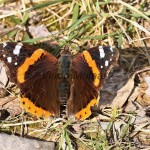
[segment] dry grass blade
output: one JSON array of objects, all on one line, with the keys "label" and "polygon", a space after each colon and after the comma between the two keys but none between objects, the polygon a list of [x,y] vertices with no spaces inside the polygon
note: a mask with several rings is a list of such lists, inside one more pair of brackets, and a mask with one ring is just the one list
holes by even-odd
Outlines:
[{"label": "dry grass blade", "polygon": [[122,4],[133,11],[141,15],[141,16],[149,21],[150,21],[150,18],[140,11],[134,7],[123,1],[119,0],[114,0],[114,2]]},{"label": "dry grass blade", "polygon": [[150,35],[150,32],[142,26],[137,23],[137,22],[130,20],[118,15],[116,15],[116,16],[121,18],[129,22],[133,25],[138,28],[142,31],[149,35]]}]

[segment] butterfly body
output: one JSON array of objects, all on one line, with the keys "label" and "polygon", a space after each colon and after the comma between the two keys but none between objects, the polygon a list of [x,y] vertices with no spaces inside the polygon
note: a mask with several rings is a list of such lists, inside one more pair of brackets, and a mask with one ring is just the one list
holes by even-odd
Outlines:
[{"label": "butterfly body", "polygon": [[26,45],[24,44],[8,42],[9,43],[2,43],[0,46],[0,59],[5,62],[10,71],[10,78],[17,84],[20,89],[20,102],[23,107],[26,111],[31,113],[39,117],[45,117],[54,116],[59,117],[61,112],[60,111],[61,105],[66,104],[68,117],[74,116],[77,120],[83,120],[87,118],[91,115],[91,106],[98,105],[99,99],[99,91],[102,87],[109,72],[112,67],[116,62],[118,58],[118,54],[117,51],[108,46],[103,46],[95,47],[78,54],[73,58],[72,57],[70,51],[66,49],[62,51],[59,59],[42,49],[38,49],[32,46]]},{"label": "butterfly body", "polygon": [[63,50],[61,53],[61,55],[59,59],[58,58],[59,66],[58,76],[59,78],[59,86],[58,84],[59,90],[59,101],[60,101],[62,105],[67,103],[68,98],[69,98],[70,93],[69,89],[70,91],[70,75],[71,59],[71,55],[70,51],[66,50]]}]

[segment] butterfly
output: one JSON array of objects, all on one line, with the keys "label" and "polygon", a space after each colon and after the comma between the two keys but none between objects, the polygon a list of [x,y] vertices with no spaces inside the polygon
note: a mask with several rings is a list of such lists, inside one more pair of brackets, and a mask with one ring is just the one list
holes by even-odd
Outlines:
[{"label": "butterfly", "polygon": [[70,51],[67,49],[63,49],[58,60],[56,57],[44,50],[30,45],[20,43],[10,42],[5,42],[0,45],[0,59],[4,61],[10,72],[10,79],[19,87],[20,91],[20,101],[21,105],[26,111],[31,113],[39,117],[45,117],[54,116],[59,117],[61,113],[60,112],[62,105],[66,104],[67,116],[69,117],[73,117],[79,120],[83,120],[87,118],[91,115],[91,107],[99,104],[99,92],[103,85],[105,81],[108,74],[113,66],[117,62],[118,56],[118,51],[109,46],[99,46],[88,49],[82,52],[72,56]]}]

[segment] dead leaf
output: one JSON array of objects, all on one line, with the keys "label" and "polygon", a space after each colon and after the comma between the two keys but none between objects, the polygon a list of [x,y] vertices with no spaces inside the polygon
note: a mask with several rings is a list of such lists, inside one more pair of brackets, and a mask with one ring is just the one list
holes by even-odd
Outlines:
[{"label": "dead leaf", "polygon": [[121,108],[127,100],[131,93],[134,87],[134,83],[135,73],[128,81],[126,85],[117,92],[117,95],[113,101],[111,105],[113,109],[114,108]]},{"label": "dead leaf", "polygon": [[101,128],[105,131],[107,128],[109,124],[109,122],[100,122]]},{"label": "dead leaf", "polygon": [[[150,75],[146,75],[149,74],[150,74],[149,72],[150,68],[148,67],[146,68],[145,68],[134,73],[133,75],[128,81],[124,87],[119,90],[118,89],[117,95],[113,101],[111,105],[113,109],[114,108],[120,108],[124,105],[127,100],[130,101],[134,101],[136,98],[139,103],[144,105],[145,106],[149,106],[150,104],[150,98],[148,94],[146,94],[146,91],[149,92],[149,87],[150,81],[149,77]],[[138,84],[138,85],[134,90],[135,84],[134,86],[135,82],[134,84],[135,75],[136,75],[138,74],[140,80],[140,84]]]},{"label": "dead leaf", "polygon": [[29,31],[33,37],[33,38],[46,37],[52,35],[44,25],[39,25],[41,26],[29,26]]},{"label": "dead leaf", "polygon": [[144,79],[146,83],[148,86],[147,90],[145,92],[149,97],[150,95],[150,76],[146,76],[148,77],[144,77]]},{"label": "dead leaf", "polygon": [[139,94],[137,98],[137,102],[141,104],[143,106],[150,106],[150,71],[149,70],[145,72],[143,72],[139,74],[142,80],[141,84],[138,86],[140,87]]},{"label": "dead leaf", "polygon": [[[98,112],[104,108],[106,107],[110,107],[110,105],[112,102],[117,93],[118,90],[124,86],[128,78],[128,76],[127,72],[123,69],[118,68],[114,68],[112,73],[111,71],[110,73],[107,80],[106,79],[106,84],[105,82],[104,86],[100,91],[100,96],[99,105],[92,108],[93,112]],[[101,117],[100,115],[99,118]]]},{"label": "dead leaf", "polygon": [[0,109],[2,109],[7,110],[10,114],[11,117],[13,117],[21,113],[22,112],[22,108],[20,107],[20,103],[17,97],[14,97],[8,96],[4,98],[0,98]]},{"label": "dead leaf", "polygon": [[5,87],[7,85],[8,81],[8,77],[6,71],[6,70],[3,63],[1,61],[0,63],[0,87]]},{"label": "dead leaf", "polygon": [[140,88],[138,87],[137,86],[134,90],[134,91],[130,97],[129,97],[128,101],[130,102],[135,101],[139,94]]},{"label": "dead leaf", "polygon": [[83,130],[81,128],[80,124],[78,123],[74,124],[72,127],[75,131],[75,133],[72,133],[75,138],[79,138],[83,132]]},{"label": "dead leaf", "polygon": [[136,116],[135,123],[136,124],[142,124],[148,122],[148,118],[146,117]]},{"label": "dead leaf", "polygon": [[148,107],[145,109],[146,115],[146,116],[150,117],[150,107]]},{"label": "dead leaf", "polygon": [[135,103],[133,103],[136,99],[138,97],[140,88],[138,87],[136,87],[134,91],[130,97],[129,96],[128,102],[124,110],[126,111],[124,112],[133,112],[137,110],[137,105],[136,107]]},{"label": "dead leaf", "polygon": [[133,101],[129,101],[125,109],[125,112],[134,112],[136,109],[136,107],[134,103],[131,102]]},{"label": "dead leaf", "polygon": [[138,136],[139,141],[143,144],[145,145],[149,145],[150,147],[150,130],[147,130],[147,132],[140,132]]},{"label": "dead leaf", "polygon": [[138,117],[139,116],[144,118],[146,113],[144,109],[142,108],[136,111]]}]

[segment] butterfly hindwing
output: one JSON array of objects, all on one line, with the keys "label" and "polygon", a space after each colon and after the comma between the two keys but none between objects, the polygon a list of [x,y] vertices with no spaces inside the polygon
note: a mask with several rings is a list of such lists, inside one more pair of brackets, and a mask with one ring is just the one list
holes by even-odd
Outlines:
[{"label": "butterfly hindwing", "polygon": [[42,116],[46,116],[46,117],[51,115],[55,116],[59,116],[59,110],[60,104],[58,98],[58,91],[56,87],[57,87],[58,81],[55,77],[57,75],[58,69],[58,62],[56,58],[52,55],[41,49],[36,49],[36,48],[32,46],[19,44],[15,43],[4,43],[0,45],[0,59],[5,62],[10,71],[11,79],[17,84],[20,89],[20,100],[21,104],[26,110],[26,111],[36,115],[37,116],[41,117]]}]

